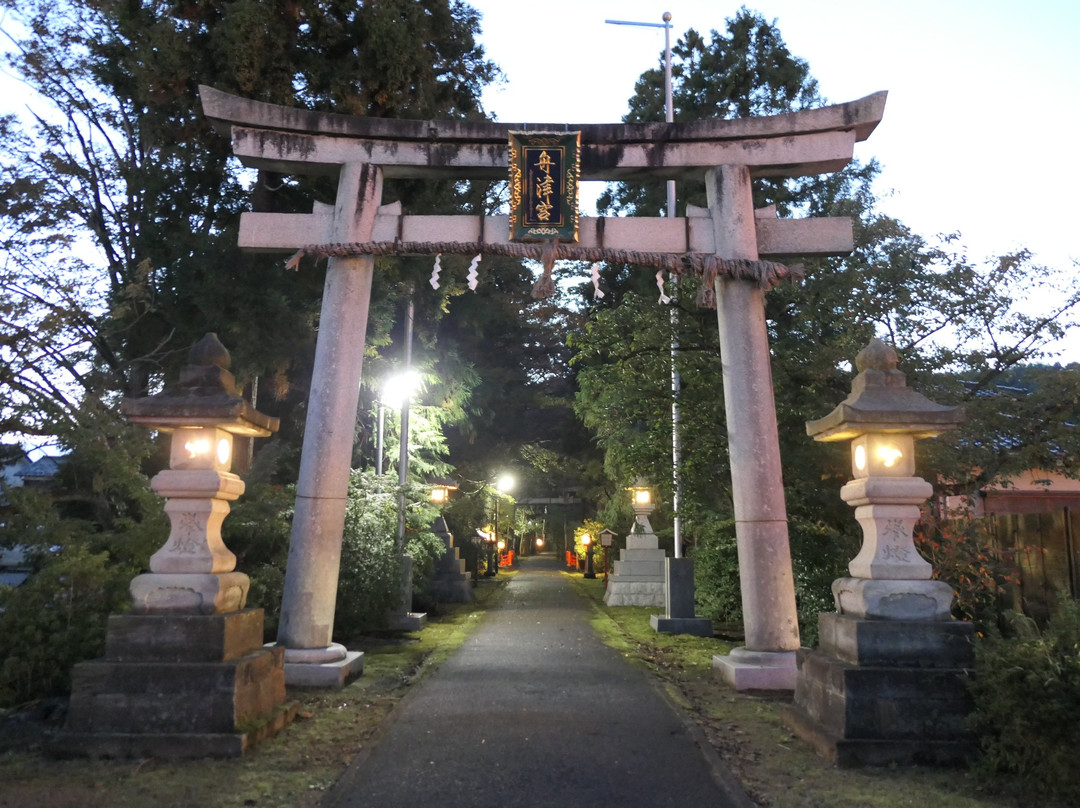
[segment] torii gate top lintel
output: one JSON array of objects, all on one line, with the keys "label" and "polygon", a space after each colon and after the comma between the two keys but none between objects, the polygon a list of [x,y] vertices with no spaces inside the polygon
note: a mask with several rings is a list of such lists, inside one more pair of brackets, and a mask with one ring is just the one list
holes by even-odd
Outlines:
[{"label": "torii gate top lintel", "polygon": [[882,118],[887,93],[883,91],[846,103],[771,116],[736,119],[705,119],[691,122],[632,124],[511,124],[477,120],[424,121],[380,118],[320,112],[245,99],[207,86],[199,87],[204,114],[232,136],[234,152],[246,165],[297,174],[332,172],[344,162],[365,161],[383,166],[386,176],[448,176],[462,178],[501,178],[506,177],[508,133],[513,130],[574,130],[582,132],[581,180],[615,180],[646,177],[700,179],[702,170],[722,164],[748,165],[754,176],[798,176],[838,170],[850,160],[853,143],[867,139]]}]

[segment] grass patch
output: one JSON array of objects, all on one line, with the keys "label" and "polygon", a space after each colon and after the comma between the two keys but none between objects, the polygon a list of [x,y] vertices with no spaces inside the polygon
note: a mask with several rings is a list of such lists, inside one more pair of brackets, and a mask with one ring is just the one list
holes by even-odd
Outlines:
[{"label": "grass patch", "polygon": [[[28,739],[0,755],[0,808],[35,806],[54,808],[166,808],[195,805],[216,808],[247,806],[294,808],[315,807],[411,687],[435,668],[463,643],[487,610],[499,601],[512,574],[500,574],[498,580],[480,582],[477,603],[443,605],[422,632],[401,637],[365,637],[346,644],[351,649],[365,651],[365,674],[340,691],[289,690],[289,698],[300,702],[299,718],[282,733],[238,759],[169,762],[154,760],[52,760],[40,752],[49,728],[40,727],[36,740]],[[3,735],[20,731],[20,742],[27,726],[6,722],[0,725],[0,748],[8,748]]]},{"label": "grass patch", "polygon": [[[761,805],[776,808],[834,808],[841,805],[865,808],[899,808],[903,806],[948,805],[952,808],[1016,808],[1033,804],[1007,780],[989,778],[964,770],[905,767],[838,769],[817,756],[809,745],[793,736],[780,722],[779,713],[783,700],[731,691],[713,674],[712,655],[728,653],[730,645],[721,640],[655,633],[649,624],[649,615],[664,611],[659,607],[608,607],[603,603],[604,583],[569,575],[580,594],[592,601],[595,611],[591,622],[604,642],[619,651],[633,664],[645,667],[692,717],[753,800]],[[1047,808],[1065,805],[1039,801]]]}]

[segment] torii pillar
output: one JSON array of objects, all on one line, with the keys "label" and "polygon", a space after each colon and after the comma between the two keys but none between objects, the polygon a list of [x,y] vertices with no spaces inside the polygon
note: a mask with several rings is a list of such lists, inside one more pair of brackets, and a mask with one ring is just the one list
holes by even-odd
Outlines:
[{"label": "torii pillar", "polygon": [[[764,297],[765,289],[753,280],[717,277],[715,287],[736,534],[746,644],[725,656],[714,656],[714,667],[734,689],[794,689],[797,671],[795,653],[800,643],[772,379]],[[758,261],[757,235],[749,168],[725,164],[706,173],[706,191],[718,257]]]},{"label": "torii pillar", "polygon": [[[277,642],[285,648],[285,680],[294,686],[337,687],[363,670],[363,655],[332,642],[339,568],[374,264],[373,256],[329,258],[302,447],[302,454]],[[382,192],[382,169],[369,163],[351,162],[341,165],[331,228],[337,242],[370,241]]]}]

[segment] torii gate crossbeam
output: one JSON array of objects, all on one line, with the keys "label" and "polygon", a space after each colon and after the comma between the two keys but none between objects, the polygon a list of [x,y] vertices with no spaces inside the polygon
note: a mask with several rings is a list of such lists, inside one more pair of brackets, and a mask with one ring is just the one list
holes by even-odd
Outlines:
[{"label": "torii gate crossbeam", "polygon": [[[838,170],[851,161],[855,142],[865,140],[881,120],[887,93],[880,92],[849,103],[769,117],[660,124],[531,125],[534,129],[581,131],[581,180],[706,179],[709,206],[684,218],[582,218],[582,245],[672,253],[707,252],[725,260],[847,254],[852,248],[849,219],[782,220],[755,215],[749,186],[752,178],[805,176]],[[256,102],[200,87],[204,114],[231,135],[234,152],[246,165],[288,174],[329,174],[339,178],[335,206],[316,205],[311,214],[244,214],[239,245],[254,251],[293,251],[308,245],[333,242],[362,243],[395,240],[504,243],[509,239],[506,217],[408,216],[388,206],[380,209],[382,177],[497,179],[507,177],[508,131],[528,129],[530,125],[471,121],[406,121],[322,113]],[[799,641],[762,286],[752,280],[721,276],[715,281],[746,642],[717,665],[727,681],[738,689],[791,689]],[[289,682],[333,686],[350,660],[345,649],[331,642],[353,427],[356,420],[373,261],[372,256],[330,257],[324,292],[278,641],[285,649]]]}]

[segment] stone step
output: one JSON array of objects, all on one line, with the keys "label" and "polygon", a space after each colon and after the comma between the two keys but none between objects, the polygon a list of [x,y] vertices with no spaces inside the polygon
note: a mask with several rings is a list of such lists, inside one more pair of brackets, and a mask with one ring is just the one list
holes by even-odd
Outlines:
[{"label": "stone step", "polygon": [[241,611],[212,615],[152,615],[131,614],[111,615],[108,620],[105,659],[115,662],[221,662],[238,659],[263,647],[263,609],[246,609]]},{"label": "stone step", "polygon": [[73,732],[110,733],[230,733],[271,713],[286,700],[282,649],[260,649],[239,659],[216,663],[162,662],[154,663],[99,660],[77,664],[73,670],[72,693],[66,727]]}]

